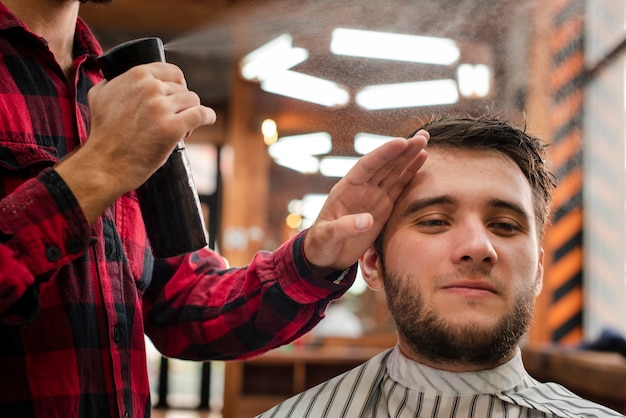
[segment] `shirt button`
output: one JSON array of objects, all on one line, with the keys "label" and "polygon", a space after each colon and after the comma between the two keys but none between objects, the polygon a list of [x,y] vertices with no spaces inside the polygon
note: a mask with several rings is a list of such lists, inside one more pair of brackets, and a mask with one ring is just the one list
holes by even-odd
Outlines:
[{"label": "shirt button", "polygon": [[121,332],[118,326],[115,326],[114,329],[114,341],[118,344],[121,338]]},{"label": "shirt button", "polygon": [[48,261],[53,262],[57,261],[61,258],[62,254],[62,253],[59,247],[54,245],[52,245],[46,248],[46,256],[48,260]]},{"label": "shirt button", "polygon": [[131,416],[129,412],[127,410],[124,415],[125,418],[130,418]]},{"label": "shirt button", "polygon": [[81,251],[82,247],[80,239],[76,237],[70,237],[66,242],[66,249],[68,253],[75,254],[79,253]]}]

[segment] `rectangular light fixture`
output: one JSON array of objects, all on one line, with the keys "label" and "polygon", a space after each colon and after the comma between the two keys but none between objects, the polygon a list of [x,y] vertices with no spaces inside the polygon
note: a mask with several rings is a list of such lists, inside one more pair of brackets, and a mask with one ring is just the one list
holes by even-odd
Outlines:
[{"label": "rectangular light fixture", "polygon": [[491,81],[491,72],[489,67],[484,64],[460,64],[457,69],[457,74],[459,90],[462,95],[468,97],[476,97],[480,98],[485,97],[489,94]]},{"label": "rectangular light fixture", "polygon": [[332,139],[330,134],[326,132],[317,132],[305,134],[280,137],[274,144],[269,146],[268,153],[275,159],[287,159],[299,156],[328,154],[332,149]]},{"label": "rectangular light fixture", "polygon": [[358,160],[358,157],[348,157],[328,156],[330,157],[325,157],[320,160],[319,170],[321,174],[327,177],[344,177],[351,168],[355,165]]},{"label": "rectangular light fixture", "polygon": [[347,104],[350,99],[350,93],[343,87],[332,81],[289,70],[286,70],[261,82],[261,87],[264,91],[297,99],[329,107],[342,106]]},{"label": "rectangular light fixture", "polygon": [[296,155],[288,158],[278,158],[274,160],[276,164],[304,174],[313,174],[318,172],[319,168],[319,161],[316,157],[308,155]]},{"label": "rectangular light fixture", "polygon": [[394,138],[395,137],[361,132],[355,135],[354,140],[354,150],[358,153],[362,155],[369,153],[383,144]]},{"label": "rectangular light fixture", "polygon": [[452,104],[458,102],[459,96],[456,81],[451,79],[436,80],[366,86],[356,94],[356,103],[365,109],[370,110],[424,106]]},{"label": "rectangular light fixture", "polygon": [[334,54],[352,56],[424,63],[428,64],[451,65],[460,58],[460,51],[454,40],[443,38],[372,31],[342,28],[337,28],[332,31],[330,49]]},{"label": "rectangular light fixture", "polygon": [[305,61],[309,56],[308,50],[301,48],[295,48],[291,45],[293,41],[291,35],[287,34],[283,34],[273,40],[244,56],[240,63],[242,77],[248,80],[261,81],[266,79],[277,73],[287,70]]}]

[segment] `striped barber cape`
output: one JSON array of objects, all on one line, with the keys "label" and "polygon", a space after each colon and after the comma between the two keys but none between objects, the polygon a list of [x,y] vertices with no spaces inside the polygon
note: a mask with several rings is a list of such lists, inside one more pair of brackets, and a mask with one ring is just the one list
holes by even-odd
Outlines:
[{"label": "striped barber cape", "polygon": [[439,370],[417,363],[404,357],[397,346],[374,357],[358,367],[316,386],[277,405],[256,418],[311,418],[428,417],[432,418],[469,417],[578,417],[622,417],[618,412],[579,397],[562,386],[554,383],[541,383],[531,377],[525,370],[519,349],[514,357],[506,363],[493,369],[476,372],[456,373]]}]

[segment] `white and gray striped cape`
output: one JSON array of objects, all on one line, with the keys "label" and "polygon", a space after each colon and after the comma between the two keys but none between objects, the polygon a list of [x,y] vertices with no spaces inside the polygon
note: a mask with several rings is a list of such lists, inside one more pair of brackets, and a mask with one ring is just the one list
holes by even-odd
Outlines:
[{"label": "white and gray striped cape", "polygon": [[560,385],[553,383],[541,383],[532,378],[524,369],[519,348],[512,360],[494,369],[468,373],[454,373],[434,369],[407,359],[396,346],[376,356],[358,367],[314,387],[281,403],[256,418],[345,418],[421,417],[438,418],[469,417],[570,417],[620,417],[625,416],[610,409],[579,397]]}]

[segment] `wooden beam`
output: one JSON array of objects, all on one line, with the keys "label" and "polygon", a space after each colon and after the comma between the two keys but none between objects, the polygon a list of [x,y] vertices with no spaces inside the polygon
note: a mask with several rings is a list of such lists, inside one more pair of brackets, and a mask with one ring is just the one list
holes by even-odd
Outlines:
[{"label": "wooden beam", "polygon": [[141,31],[188,31],[203,26],[216,20],[224,13],[228,5],[228,0],[133,0],[131,1],[115,1],[105,6],[91,3],[81,5],[80,16],[85,19],[92,28],[96,29],[100,28],[111,29],[117,28]]}]

